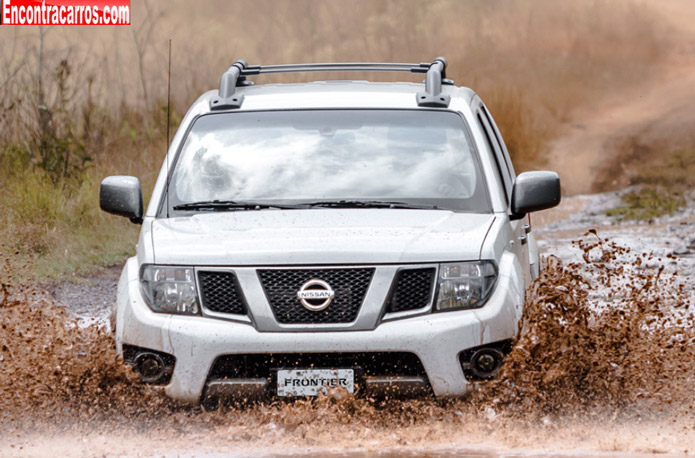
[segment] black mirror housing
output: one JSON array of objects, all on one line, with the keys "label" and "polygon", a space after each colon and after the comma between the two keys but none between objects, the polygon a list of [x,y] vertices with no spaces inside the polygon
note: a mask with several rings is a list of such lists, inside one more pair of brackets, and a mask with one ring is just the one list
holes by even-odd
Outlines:
[{"label": "black mirror housing", "polygon": [[141,186],[138,178],[130,176],[110,176],[103,180],[100,187],[100,207],[103,211],[117,215],[127,217],[134,223],[141,224],[143,220],[144,207]]},{"label": "black mirror housing", "polygon": [[514,185],[512,195],[511,209],[512,215],[522,216],[528,213],[555,207],[561,202],[561,194],[560,179],[557,173],[545,171],[536,171],[534,172],[524,172],[518,176]]}]

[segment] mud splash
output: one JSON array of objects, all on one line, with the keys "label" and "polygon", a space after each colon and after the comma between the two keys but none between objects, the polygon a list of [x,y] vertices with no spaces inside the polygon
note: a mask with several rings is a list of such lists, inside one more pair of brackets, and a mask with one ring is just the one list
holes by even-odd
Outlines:
[{"label": "mud splash", "polygon": [[662,259],[649,254],[633,255],[628,249],[599,238],[595,231],[589,231],[583,239],[573,243],[583,252],[583,262],[565,265],[556,257],[546,259],[546,266],[526,306],[523,330],[498,379],[477,395],[479,402],[493,404],[508,414],[531,416],[559,415],[565,412],[645,415],[690,405],[693,401],[695,350],[695,328],[691,298],[677,272],[666,274],[664,261],[675,262],[672,258]]},{"label": "mud splash", "polygon": [[113,419],[115,415],[124,418],[141,415],[155,408],[165,407],[167,401],[147,387],[140,384],[136,376],[127,368],[116,354],[108,330],[101,326],[91,325],[70,315],[64,308],[53,304],[35,287],[19,282],[12,277],[13,268],[9,258],[2,256],[2,276],[0,280],[0,422],[19,422],[25,426],[36,421],[65,421],[68,428],[75,421],[84,420]]},{"label": "mud splash", "polygon": [[[337,396],[292,402],[228,407],[213,411],[175,406],[152,388],[143,386],[115,353],[108,329],[82,323],[61,307],[46,301],[35,288],[12,278],[10,259],[4,256],[0,290],[0,423],[7,438],[11,431],[25,447],[21,453],[0,446],[0,454],[44,454],[28,447],[70,431],[78,437],[110,437],[96,454],[140,454],[144,450],[110,442],[134,434],[144,434],[159,445],[148,448],[153,453],[176,450],[219,451],[219,447],[280,453],[310,449],[341,450],[348,448],[383,450],[392,447],[433,447],[494,442],[495,446],[570,448],[582,445],[601,450],[684,451],[694,439],[692,411],[695,400],[695,312],[686,284],[673,267],[674,260],[638,254],[589,232],[574,244],[583,254],[582,261],[566,264],[550,256],[540,278],[534,285],[526,306],[522,331],[498,378],[464,399],[446,401],[424,400],[374,400]],[[604,438],[606,428],[622,432],[622,439]],[[72,454],[89,454],[67,446]]]}]

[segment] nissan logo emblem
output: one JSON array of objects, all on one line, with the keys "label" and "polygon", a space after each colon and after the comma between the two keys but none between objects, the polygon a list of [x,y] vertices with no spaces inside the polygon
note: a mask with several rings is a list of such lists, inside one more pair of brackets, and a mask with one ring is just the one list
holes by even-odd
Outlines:
[{"label": "nissan logo emblem", "polygon": [[298,299],[305,308],[311,311],[321,311],[327,308],[333,300],[335,293],[331,288],[327,282],[317,279],[311,279],[303,284],[297,294]]}]

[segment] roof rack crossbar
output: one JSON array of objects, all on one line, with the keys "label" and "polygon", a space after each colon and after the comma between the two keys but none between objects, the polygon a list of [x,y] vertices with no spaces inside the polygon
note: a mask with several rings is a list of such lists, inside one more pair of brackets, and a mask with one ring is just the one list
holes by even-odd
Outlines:
[{"label": "roof rack crossbar", "polygon": [[324,67],[300,68],[268,68],[264,67],[259,71],[254,72],[252,71],[242,73],[243,76],[250,76],[262,74],[294,73],[305,72],[335,72],[358,71],[362,72],[366,71],[375,72],[402,72],[415,73],[409,68],[370,67],[348,66],[341,67],[329,66]]},{"label": "roof rack crossbar", "polygon": [[404,72],[426,74],[425,83],[425,91],[417,94],[416,99],[419,106],[438,107],[449,107],[450,96],[442,94],[442,84],[453,84],[453,81],[446,79],[446,61],[443,57],[439,57],[430,63],[316,63],[271,65],[263,66],[257,65],[251,66],[244,60],[238,60],[221,76],[219,95],[211,100],[210,105],[213,110],[240,108],[244,98],[243,94],[235,94],[235,87],[254,84],[246,80],[247,76],[266,74],[309,72],[352,71],[373,72]]},{"label": "roof rack crossbar", "polygon": [[242,75],[255,75],[273,73],[314,72],[343,71],[399,71],[417,73],[425,73],[428,69],[422,68],[419,64],[405,63],[310,63],[308,64],[295,64],[273,65],[248,67],[242,71]]}]

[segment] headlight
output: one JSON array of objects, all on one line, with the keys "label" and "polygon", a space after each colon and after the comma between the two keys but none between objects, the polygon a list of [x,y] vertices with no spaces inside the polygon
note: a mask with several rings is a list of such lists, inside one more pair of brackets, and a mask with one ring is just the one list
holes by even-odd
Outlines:
[{"label": "headlight", "polygon": [[142,268],[140,278],[142,289],[147,303],[154,312],[181,314],[198,314],[199,310],[195,283],[194,270],[188,267],[176,267],[147,265]]},{"label": "headlight", "polygon": [[497,270],[495,264],[490,261],[450,263],[440,265],[438,283],[438,294],[436,308],[439,311],[457,309],[466,309],[482,307],[491,293],[497,277]]}]

